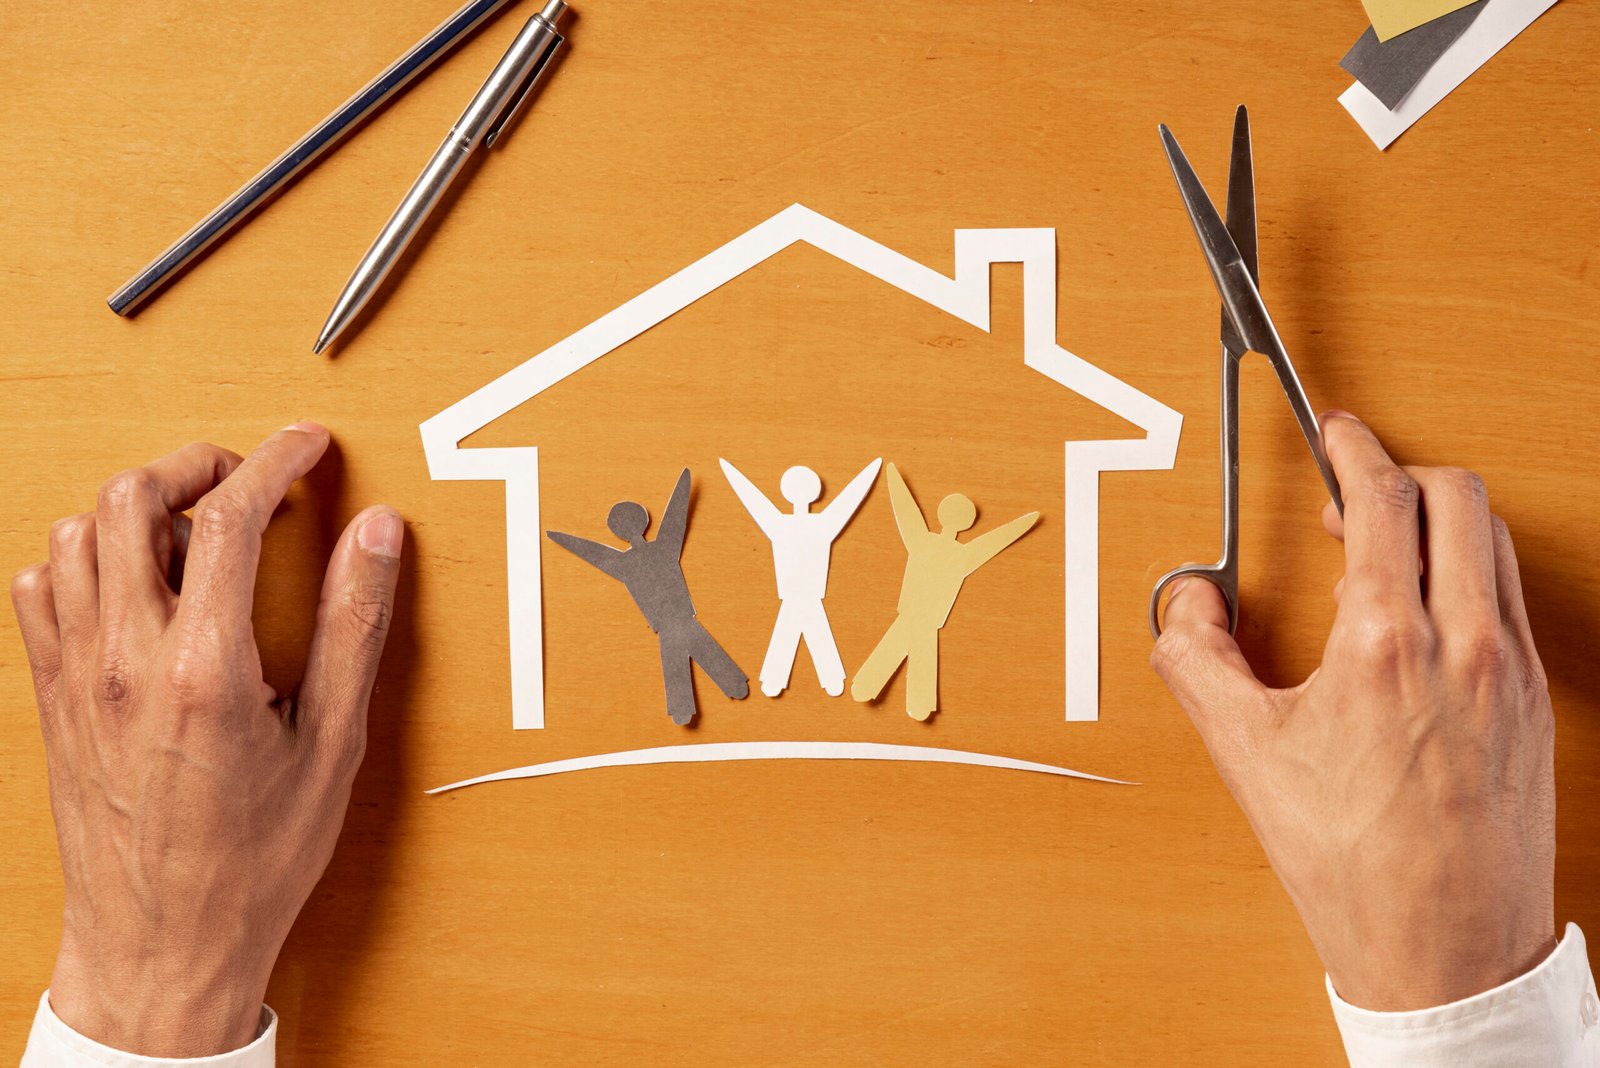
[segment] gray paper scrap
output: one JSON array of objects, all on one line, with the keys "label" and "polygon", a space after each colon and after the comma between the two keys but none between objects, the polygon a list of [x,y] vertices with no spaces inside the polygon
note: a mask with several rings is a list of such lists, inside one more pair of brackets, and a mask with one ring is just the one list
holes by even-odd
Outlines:
[{"label": "gray paper scrap", "polygon": [[1476,18],[1488,0],[1478,1],[1383,42],[1378,40],[1374,29],[1370,25],[1340,62],[1341,67],[1356,78],[1388,108],[1392,111]]}]

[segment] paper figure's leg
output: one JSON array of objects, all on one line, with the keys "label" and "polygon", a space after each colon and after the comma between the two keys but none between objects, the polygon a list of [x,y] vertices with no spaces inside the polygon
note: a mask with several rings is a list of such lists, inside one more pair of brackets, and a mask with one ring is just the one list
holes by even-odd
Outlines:
[{"label": "paper figure's leg", "polygon": [[909,716],[920,721],[925,721],[936,711],[938,682],[938,628],[928,628],[924,631],[910,636],[907,666],[906,710]]},{"label": "paper figure's leg", "polygon": [[749,694],[748,677],[702,625],[696,619],[687,626],[686,644],[689,657],[701,667],[726,696],[732,699],[743,699]]},{"label": "paper figure's leg", "polygon": [[802,621],[792,602],[785,600],[780,602],[779,611],[760,673],[761,689],[767,697],[776,697],[789,685],[802,631]]},{"label": "paper figure's leg", "polygon": [[819,599],[804,606],[801,632],[803,636],[819,681],[825,692],[832,696],[839,696],[844,692],[845,670],[822,603]]},{"label": "paper figure's leg", "polygon": [[698,710],[693,689],[691,664],[689,654],[682,641],[664,630],[658,635],[665,688],[667,711],[673,723],[685,726],[693,720]]},{"label": "paper figure's leg", "polygon": [[852,697],[858,702],[867,702],[875,699],[880,695],[895,671],[907,657],[908,649],[904,639],[906,624],[902,618],[897,617],[856,675],[851,686]]}]

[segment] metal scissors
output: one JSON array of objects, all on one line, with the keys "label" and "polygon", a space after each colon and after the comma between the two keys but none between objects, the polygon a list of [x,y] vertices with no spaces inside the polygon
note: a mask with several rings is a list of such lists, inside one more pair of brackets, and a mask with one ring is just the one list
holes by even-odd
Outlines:
[{"label": "metal scissors", "polygon": [[1187,565],[1171,570],[1156,583],[1149,600],[1149,626],[1154,638],[1161,634],[1160,600],[1167,587],[1181,577],[1202,578],[1217,587],[1227,603],[1230,633],[1236,629],[1239,609],[1239,396],[1240,362],[1247,352],[1257,352],[1269,358],[1336,508],[1343,514],[1343,504],[1338,483],[1327,457],[1320,428],[1305,392],[1260,295],[1255,200],[1249,121],[1245,106],[1236,110],[1224,223],[1169,128],[1160,125],[1162,144],[1222,301],[1221,342],[1221,434],[1223,541],[1221,558],[1213,565]]}]

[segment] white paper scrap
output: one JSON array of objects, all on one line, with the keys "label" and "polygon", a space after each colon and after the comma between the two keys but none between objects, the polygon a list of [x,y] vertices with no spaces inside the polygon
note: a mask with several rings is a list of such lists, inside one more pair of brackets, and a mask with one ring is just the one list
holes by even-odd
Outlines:
[{"label": "white paper scrap", "polygon": [[549,762],[492,773],[427,790],[427,794],[436,794],[482,783],[540,777],[581,770],[659,764],[775,759],[852,759],[947,763],[1034,772],[1118,785],[1140,785],[1056,766],[993,755],[932,747],[863,742],[793,741],[789,742],[742,742],[686,744],[610,753]]},{"label": "white paper scrap", "polygon": [[1557,0],[1489,0],[1481,14],[1441,56],[1435,64],[1393,110],[1388,109],[1379,98],[1359,82],[1352,84],[1338,99],[1380,150],[1384,149],[1551,7]]}]

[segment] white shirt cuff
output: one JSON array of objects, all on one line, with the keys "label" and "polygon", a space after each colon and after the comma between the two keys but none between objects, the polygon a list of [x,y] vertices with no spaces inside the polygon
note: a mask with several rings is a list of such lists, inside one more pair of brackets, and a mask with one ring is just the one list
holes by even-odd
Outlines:
[{"label": "white shirt cuff", "polygon": [[262,1006],[257,1036],[249,1045],[228,1053],[196,1058],[155,1058],[114,1050],[78,1033],[53,1014],[47,991],[41,998],[20,1068],[274,1068],[277,1016],[268,1006]]},{"label": "white shirt cuff", "polygon": [[1556,950],[1532,971],[1493,989],[1447,1005],[1408,1012],[1374,1012],[1343,1002],[1328,979],[1327,990],[1352,1068],[1585,1068],[1600,1068],[1600,1002],[1589,966],[1583,933],[1575,924],[1569,924]]}]

